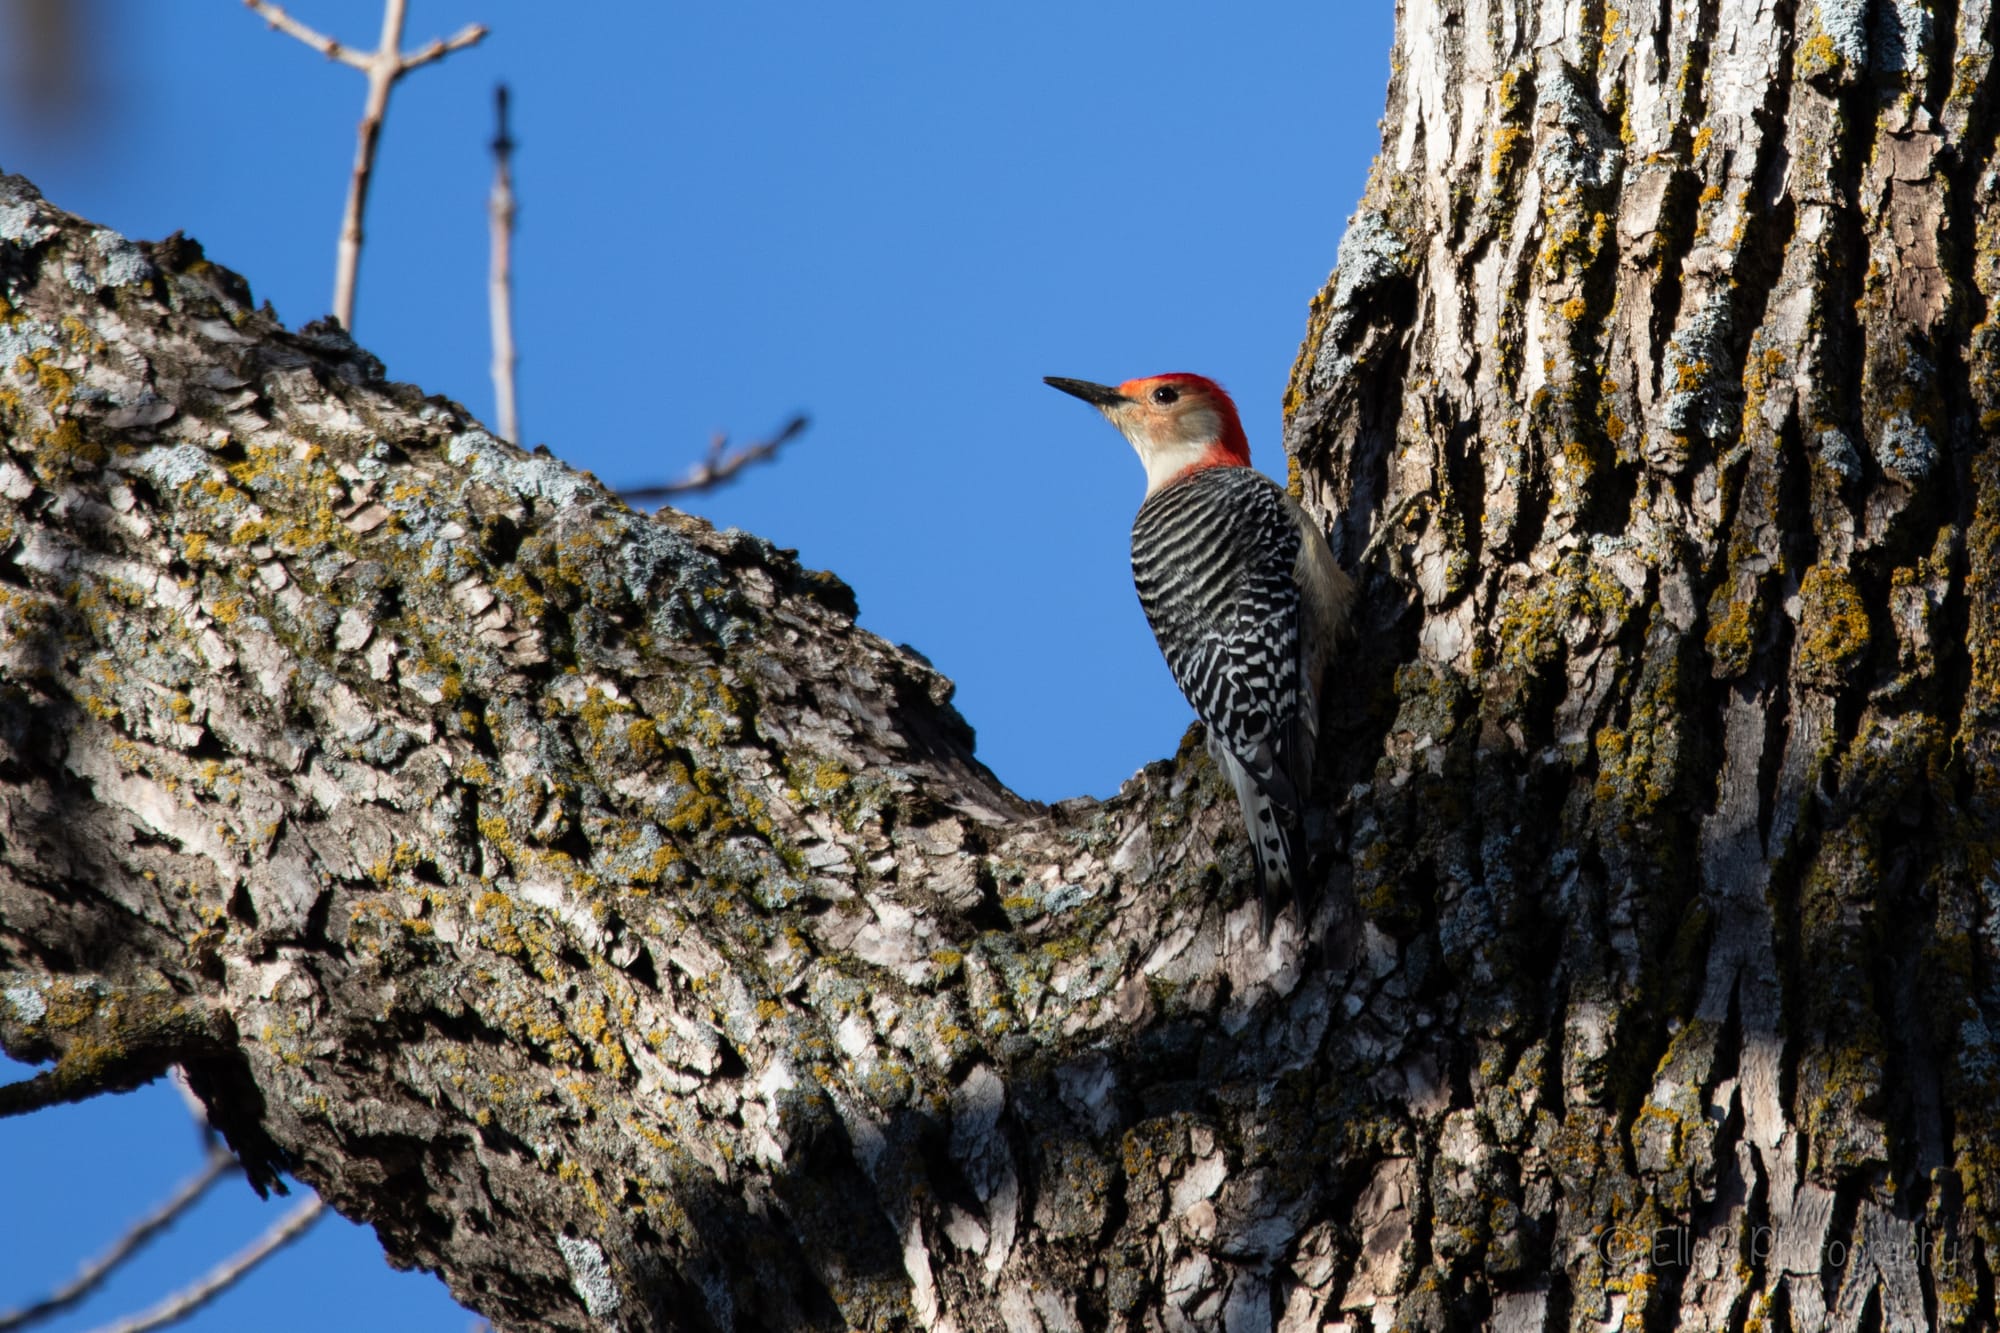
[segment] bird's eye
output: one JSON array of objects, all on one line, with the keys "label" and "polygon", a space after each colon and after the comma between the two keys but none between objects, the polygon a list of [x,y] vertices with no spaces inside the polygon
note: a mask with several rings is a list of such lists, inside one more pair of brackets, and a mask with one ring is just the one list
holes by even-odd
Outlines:
[{"label": "bird's eye", "polygon": [[1179,389],[1169,385],[1162,385],[1151,392],[1151,399],[1156,405],[1167,406],[1176,402],[1180,396]]}]

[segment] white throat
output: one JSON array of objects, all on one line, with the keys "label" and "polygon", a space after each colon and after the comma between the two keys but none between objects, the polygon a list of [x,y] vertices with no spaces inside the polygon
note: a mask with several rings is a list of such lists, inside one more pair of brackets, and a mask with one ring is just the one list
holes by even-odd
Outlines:
[{"label": "white throat", "polygon": [[1217,442],[1222,429],[1222,419],[1204,403],[1167,418],[1130,411],[1105,413],[1136,450],[1147,476],[1148,497],[1205,457]]},{"label": "white throat", "polygon": [[1198,440],[1142,441],[1128,436],[1146,472],[1147,484],[1146,494],[1149,496],[1202,460],[1213,446],[1214,440]]}]

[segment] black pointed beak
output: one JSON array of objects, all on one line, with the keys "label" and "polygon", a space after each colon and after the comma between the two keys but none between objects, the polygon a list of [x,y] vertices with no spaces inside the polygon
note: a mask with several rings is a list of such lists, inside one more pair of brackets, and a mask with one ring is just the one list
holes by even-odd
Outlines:
[{"label": "black pointed beak", "polygon": [[1101,408],[1107,408],[1127,403],[1131,401],[1116,388],[1083,380],[1056,376],[1043,377],[1046,384]]}]

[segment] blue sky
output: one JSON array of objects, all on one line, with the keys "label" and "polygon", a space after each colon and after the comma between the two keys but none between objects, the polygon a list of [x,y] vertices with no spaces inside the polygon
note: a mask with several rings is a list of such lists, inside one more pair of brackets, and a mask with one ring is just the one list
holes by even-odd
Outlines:
[{"label": "blue sky", "polygon": [[[1278,406],[1290,363],[1375,149],[1391,39],[1391,5],[1169,3],[552,5],[514,0],[413,0],[407,46],[481,20],[490,37],[399,85],[381,150],[354,333],[401,378],[491,416],[485,280],[492,84],[513,86],[520,221],[515,250],[522,433],[615,485],[679,476],[719,429],[750,439],[804,410],[814,425],[782,460],[689,507],[774,540],[854,585],[867,628],[918,648],[952,679],[986,761],[1016,790],[1040,799],[1109,794],[1145,761],[1170,754],[1191,716],[1160,660],[1130,587],[1127,540],[1143,477],[1128,447],[1092,411],[1040,384],[1045,373],[1104,380],[1182,369],[1217,377],[1236,394],[1260,466],[1282,478]],[[324,313],[363,82],[224,0],[99,0],[76,7],[89,84],[81,109],[55,127],[3,107],[0,168],[29,176],[55,204],[143,239],[183,229],[295,326]],[[0,1123],[0,1165],[11,1185],[0,1219],[0,1308],[40,1293],[198,1164],[199,1146],[164,1084],[123,1099]],[[210,1330],[359,1327],[461,1329],[470,1324],[433,1278],[391,1273],[366,1230],[334,1220],[188,1328]],[[278,1212],[233,1182],[140,1271],[60,1328],[84,1328],[138,1306],[222,1257]],[[348,0],[298,0],[291,12],[342,39],[372,46],[380,11]]]}]

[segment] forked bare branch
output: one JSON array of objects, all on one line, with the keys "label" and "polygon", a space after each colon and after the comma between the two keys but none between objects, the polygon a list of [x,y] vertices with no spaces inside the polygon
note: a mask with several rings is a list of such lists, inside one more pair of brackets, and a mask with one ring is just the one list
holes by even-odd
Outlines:
[{"label": "forked bare branch", "polygon": [[357,149],[337,250],[333,313],[345,330],[352,332],[356,281],[363,236],[363,220],[375,157],[391,91],[397,81],[410,71],[480,42],[488,31],[482,24],[470,24],[449,38],[437,39],[410,53],[400,50],[408,0],[385,0],[383,27],[377,49],[367,52],[344,44],[297,20],[271,0],[243,0],[246,5],[272,26],[328,57],[363,72],[368,80],[368,91],[358,132]]}]

